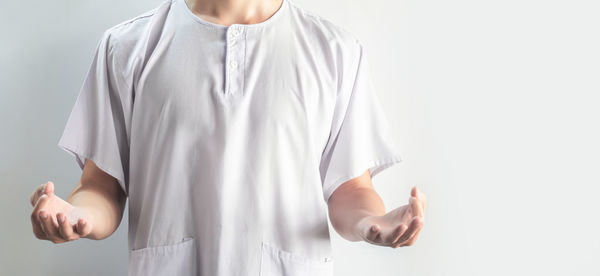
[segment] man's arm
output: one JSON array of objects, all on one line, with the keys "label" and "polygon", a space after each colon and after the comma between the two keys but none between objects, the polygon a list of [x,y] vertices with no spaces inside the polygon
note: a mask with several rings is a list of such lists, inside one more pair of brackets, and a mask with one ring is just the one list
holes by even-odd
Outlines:
[{"label": "man's arm", "polygon": [[77,185],[68,197],[66,201],[75,207],[79,207],[86,211],[94,227],[91,232],[86,238],[99,240],[110,236],[119,226],[122,218],[127,197],[115,178],[98,168],[93,161],[86,159],[81,179]]},{"label": "man's arm", "polygon": [[359,241],[363,240],[355,230],[357,224],[359,220],[367,216],[381,216],[385,214],[385,208],[383,202],[380,197],[375,191],[371,181],[369,172],[368,170],[360,176],[352,179],[339,186],[330,197],[328,201],[328,205],[330,220],[335,230],[344,238],[350,241]]},{"label": "man's arm", "polygon": [[368,169],[360,176],[352,179],[339,186],[328,200],[328,205],[330,220],[335,230],[344,238],[350,241],[365,241],[374,244],[396,248],[401,246],[410,245],[414,243],[423,224],[426,196],[415,187],[411,191],[411,196],[408,204],[397,208],[386,214],[383,202],[373,187]]},{"label": "man's arm", "polygon": [[117,228],[121,221],[127,197],[115,178],[102,170],[91,160],[86,159],[80,181],[65,201],[54,194],[54,186],[52,182],[47,182],[36,189],[29,199],[34,208],[31,214],[31,219],[34,233],[37,238],[49,240],[55,243],[60,243],[75,240],[79,238],[87,238],[97,240],[103,239],[111,235]]}]

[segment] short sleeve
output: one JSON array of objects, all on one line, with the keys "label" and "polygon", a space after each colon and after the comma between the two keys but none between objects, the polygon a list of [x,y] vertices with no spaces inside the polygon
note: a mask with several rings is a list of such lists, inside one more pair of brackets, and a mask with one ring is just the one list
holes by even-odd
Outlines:
[{"label": "short sleeve", "polygon": [[128,195],[129,143],[126,118],[130,111],[127,107],[129,102],[128,97],[128,87],[120,73],[119,63],[115,56],[115,47],[113,47],[110,33],[107,29],[96,47],[94,57],[83,84],[70,114],[57,146],[73,156],[79,166],[83,171],[85,159],[90,159],[101,169],[115,178],[124,192]]},{"label": "short sleeve", "polygon": [[401,157],[394,142],[389,124],[383,111],[372,81],[368,62],[362,45],[356,40],[359,55],[355,55],[351,73],[352,79],[344,81],[350,81],[345,90],[340,92],[335,108],[330,136],[321,158],[320,169],[324,199],[327,203],[329,198],[340,185],[351,179],[359,176],[369,168],[372,178],[385,169],[401,161]]}]

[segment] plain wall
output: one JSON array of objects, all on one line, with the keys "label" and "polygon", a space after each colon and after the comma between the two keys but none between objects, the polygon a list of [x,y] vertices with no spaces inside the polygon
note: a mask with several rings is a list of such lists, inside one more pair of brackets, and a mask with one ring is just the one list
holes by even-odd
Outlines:
[{"label": "plain wall", "polygon": [[[372,275],[600,275],[600,199],[600,4],[596,1],[511,0],[499,1],[467,0],[341,1],[295,0],[299,4],[356,34],[370,54],[371,74],[404,160],[377,176],[374,183],[388,210],[407,203],[410,188],[415,185],[428,195],[429,200],[423,229],[415,245],[395,249],[345,241],[332,229],[336,276]],[[94,47],[105,29],[157,6],[161,1],[108,0],[104,1],[34,1],[0,1],[0,178],[1,184],[0,275],[127,275],[127,211],[118,230],[108,239],[97,241],[84,239],[69,243],[55,244],[35,238],[31,230],[29,197],[34,188],[49,180],[55,182],[57,195],[66,198],[79,179],[81,171],[71,156],[56,146],[92,58]]]}]

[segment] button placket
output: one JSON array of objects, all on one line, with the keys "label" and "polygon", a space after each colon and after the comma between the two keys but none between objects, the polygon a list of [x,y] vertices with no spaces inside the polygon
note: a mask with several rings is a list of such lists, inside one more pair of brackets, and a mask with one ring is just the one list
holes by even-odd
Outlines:
[{"label": "button placket", "polygon": [[243,26],[233,24],[235,25],[228,26],[226,35],[227,43],[226,71],[225,82],[225,95],[240,94],[243,90],[244,72],[245,44],[245,35]]}]

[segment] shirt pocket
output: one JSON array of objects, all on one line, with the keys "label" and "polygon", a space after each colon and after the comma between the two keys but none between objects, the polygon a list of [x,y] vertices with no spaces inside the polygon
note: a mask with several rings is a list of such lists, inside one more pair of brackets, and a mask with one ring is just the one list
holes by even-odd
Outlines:
[{"label": "shirt pocket", "polygon": [[315,276],[333,276],[333,261],[331,257],[326,257],[320,260],[318,260],[286,251],[283,250],[269,243],[262,242],[261,255],[260,276],[304,276],[308,275]]},{"label": "shirt pocket", "polygon": [[187,237],[176,243],[166,245],[137,249],[129,251],[129,262],[128,275],[132,276],[145,275],[143,276],[166,275],[193,276],[197,275],[195,241],[192,237]]}]

